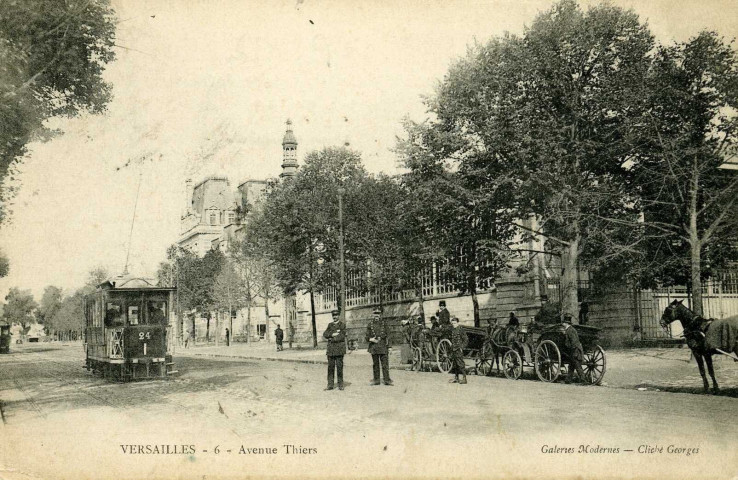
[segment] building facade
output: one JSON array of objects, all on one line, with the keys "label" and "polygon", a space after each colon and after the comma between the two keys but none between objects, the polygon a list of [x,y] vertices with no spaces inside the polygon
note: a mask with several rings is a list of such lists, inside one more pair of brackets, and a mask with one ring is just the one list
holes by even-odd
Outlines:
[{"label": "building facade", "polygon": [[[238,239],[245,227],[243,220],[246,214],[264,199],[270,187],[276,183],[277,179],[248,179],[242,182],[234,189],[226,176],[209,176],[194,184],[191,178],[186,181],[184,211],[181,217],[180,234],[177,245],[202,257],[210,250],[220,250],[227,255],[234,241]],[[189,330],[194,328],[196,339],[204,339],[208,331],[211,338],[225,339],[225,329],[228,328],[232,339],[239,341],[269,339],[270,333],[284,316],[283,311],[286,303],[289,308],[294,302],[294,298],[265,304],[263,299],[257,299],[250,308],[241,309],[230,318],[213,312],[209,318],[199,317],[188,321]],[[298,170],[297,149],[298,143],[292,129],[292,122],[288,119],[282,143],[283,150],[280,179],[287,179],[294,176]]]}]

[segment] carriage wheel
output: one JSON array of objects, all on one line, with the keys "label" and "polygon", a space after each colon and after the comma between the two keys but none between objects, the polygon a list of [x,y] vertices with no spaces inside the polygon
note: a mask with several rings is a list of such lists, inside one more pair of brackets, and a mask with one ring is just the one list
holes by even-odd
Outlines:
[{"label": "carriage wheel", "polygon": [[544,340],[537,346],[534,357],[534,365],[536,373],[540,380],[546,382],[554,382],[560,374],[561,366],[561,355],[559,349],[553,341],[549,340]]},{"label": "carriage wheel", "polygon": [[451,354],[452,348],[450,340],[446,339],[443,339],[438,342],[436,353],[436,359],[439,370],[443,373],[449,373],[452,367],[452,363]]},{"label": "carriage wheel", "polygon": [[586,381],[593,385],[599,385],[603,379],[606,369],[606,358],[604,350],[597,344],[593,350],[585,353],[582,365],[585,375]]},{"label": "carriage wheel", "polygon": [[480,375],[489,376],[492,370],[493,358],[494,357],[490,357],[491,352],[488,346],[486,344],[479,350],[475,365],[475,374]]},{"label": "carriage wheel", "polygon": [[423,368],[423,363],[422,352],[419,347],[412,347],[412,356],[411,371],[415,371],[420,372]]},{"label": "carriage wheel", "polygon": [[509,379],[517,380],[522,374],[523,366],[521,357],[516,350],[511,349],[507,351],[504,355],[503,360],[503,369],[505,376]]}]

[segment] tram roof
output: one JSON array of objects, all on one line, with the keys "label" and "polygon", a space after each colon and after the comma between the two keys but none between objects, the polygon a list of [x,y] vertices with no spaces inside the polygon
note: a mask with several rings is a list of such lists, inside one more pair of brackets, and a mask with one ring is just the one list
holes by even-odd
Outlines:
[{"label": "tram roof", "polygon": [[125,290],[128,291],[145,289],[151,291],[169,291],[176,290],[176,287],[164,287],[156,286],[152,280],[142,277],[137,277],[127,274],[123,274],[108,279],[98,285],[98,289],[104,289],[108,290],[113,289],[119,291]]}]

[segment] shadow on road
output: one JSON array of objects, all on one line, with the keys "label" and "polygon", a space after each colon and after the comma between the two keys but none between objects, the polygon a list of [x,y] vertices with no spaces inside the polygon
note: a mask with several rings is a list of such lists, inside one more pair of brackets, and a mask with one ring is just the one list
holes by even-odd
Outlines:
[{"label": "shadow on road", "polygon": [[[652,384],[640,384],[633,387],[635,389],[644,389],[650,391],[657,391],[673,393],[704,394],[713,395],[712,389],[708,392],[706,394],[701,386],[676,386]],[[720,390],[717,394],[714,395],[727,397],[738,398],[738,388],[734,387],[729,387]]]}]

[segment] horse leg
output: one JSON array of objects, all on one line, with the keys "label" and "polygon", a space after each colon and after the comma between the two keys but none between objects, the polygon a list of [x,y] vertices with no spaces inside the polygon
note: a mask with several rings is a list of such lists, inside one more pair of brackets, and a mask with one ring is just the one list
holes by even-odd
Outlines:
[{"label": "horse leg", "polygon": [[705,370],[703,362],[703,358],[701,354],[693,351],[694,356],[697,362],[700,374],[703,380],[704,389],[705,393],[709,391],[709,385],[708,381],[706,377]]},{"label": "horse leg", "polygon": [[708,353],[708,354],[705,355],[705,360],[709,374],[712,379],[713,385],[713,393],[718,393],[719,391],[719,387],[716,380],[714,373],[712,359],[712,355]]}]

